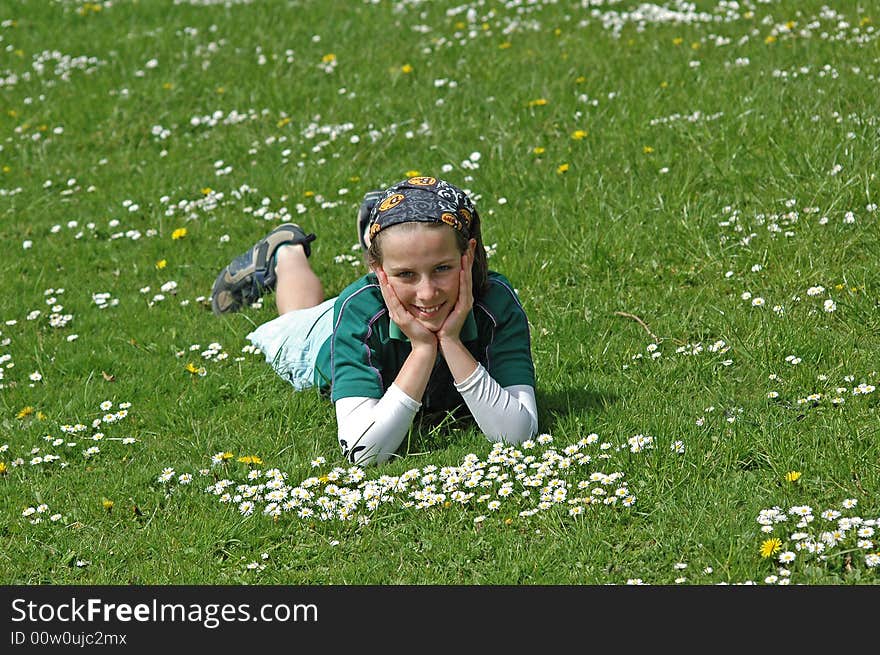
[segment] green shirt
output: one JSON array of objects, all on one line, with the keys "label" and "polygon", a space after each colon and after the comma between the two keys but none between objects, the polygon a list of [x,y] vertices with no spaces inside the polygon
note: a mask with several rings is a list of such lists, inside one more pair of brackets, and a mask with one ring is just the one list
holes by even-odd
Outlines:
[{"label": "green shirt", "polygon": [[[324,390],[330,389],[331,401],[353,396],[380,398],[395,379],[411,350],[411,345],[398,326],[390,320],[376,276],[370,273],[351,284],[337,298],[334,306],[333,335],[322,345],[316,365],[315,382]],[[461,333],[462,344],[502,387],[513,385],[535,385],[535,375],[530,346],[530,336],[527,317],[509,281],[499,273],[489,272],[487,293],[475,301]],[[424,412],[450,411],[464,404],[453,384],[453,378],[442,356],[438,356],[421,403]]]}]

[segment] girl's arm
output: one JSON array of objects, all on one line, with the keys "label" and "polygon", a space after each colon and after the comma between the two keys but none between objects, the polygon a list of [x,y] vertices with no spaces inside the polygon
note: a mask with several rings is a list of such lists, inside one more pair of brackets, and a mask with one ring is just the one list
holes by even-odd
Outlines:
[{"label": "girl's arm", "polygon": [[501,441],[511,444],[518,444],[535,436],[538,428],[537,412],[534,388],[528,385],[514,385],[502,388],[489,374],[483,366],[478,364],[472,375],[460,383],[456,382],[455,387],[460,393],[480,429],[491,442]]},{"label": "girl's arm", "polygon": [[[421,404],[404,393],[395,382],[381,399],[358,397],[341,398],[335,402],[339,441],[345,457],[354,464],[367,465],[384,462],[393,456],[404,439]],[[517,444],[533,437],[537,432],[537,413],[534,390],[530,385],[517,385],[501,388],[481,365],[463,384],[455,384],[481,430],[489,440]]]},{"label": "girl's arm", "polygon": [[381,399],[358,397],[341,398],[335,402],[339,442],[345,457],[354,464],[367,465],[384,462],[394,454],[404,439],[421,404],[410,397],[394,382]]},{"label": "girl's arm", "polygon": [[461,342],[460,333],[466,317],[473,307],[472,280],[473,247],[462,255],[458,301],[438,333],[439,348],[453,376],[455,387],[459,391],[481,430],[492,441],[503,441],[509,443],[520,443],[534,436],[537,431],[537,413],[534,389],[529,385],[519,385],[503,388],[471,354]]},{"label": "girl's arm", "polygon": [[393,382],[381,399],[357,397],[343,398],[336,401],[338,437],[346,458],[356,464],[370,464],[385,461],[396,451],[409,429],[418,410],[437,357],[438,345],[436,336],[419,323],[407,312],[389,284],[385,272],[380,268],[375,271],[380,285],[380,289],[391,319],[398,325],[411,341],[411,350]]}]

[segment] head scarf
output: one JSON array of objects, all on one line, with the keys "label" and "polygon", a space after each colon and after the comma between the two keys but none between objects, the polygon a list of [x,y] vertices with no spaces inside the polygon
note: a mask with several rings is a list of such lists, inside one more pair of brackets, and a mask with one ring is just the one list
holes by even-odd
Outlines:
[{"label": "head scarf", "polygon": [[377,233],[390,226],[407,222],[446,223],[462,234],[466,240],[470,238],[472,224],[476,211],[471,200],[462,190],[447,182],[434,177],[421,176],[409,178],[393,185],[386,190],[373,207],[370,214],[369,239],[373,239]]}]

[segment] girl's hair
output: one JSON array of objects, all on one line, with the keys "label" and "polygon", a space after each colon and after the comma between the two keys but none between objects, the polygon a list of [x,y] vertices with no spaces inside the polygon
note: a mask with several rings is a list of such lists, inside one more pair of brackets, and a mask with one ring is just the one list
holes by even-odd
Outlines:
[{"label": "girl's hair", "polygon": [[[474,211],[470,225],[470,235],[476,242],[474,261],[472,267],[472,285],[473,295],[475,299],[482,297],[486,293],[488,286],[488,265],[485,247],[482,239],[480,221],[478,213]],[[367,264],[371,267],[381,266],[383,260],[381,246],[383,236],[388,230],[397,228],[398,225],[413,226],[417,225],[432,229],[444,228],[450,230],[455,234],[457,246],[462,254],[467,250],[469,241],[462,232],[442,222],[433,223],[413,221],[394,225],[379,232],[372,239],[366,253]]]}]

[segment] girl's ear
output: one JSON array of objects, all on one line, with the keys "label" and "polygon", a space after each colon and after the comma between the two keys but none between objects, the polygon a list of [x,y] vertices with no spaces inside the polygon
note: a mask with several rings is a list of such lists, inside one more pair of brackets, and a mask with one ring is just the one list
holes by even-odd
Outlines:
[{"label": "girl's ear", "polygon": [[468,242],[468,251],[472,258],[475,256],[476,249],[477,243],[476,239],[471,238]]}]

